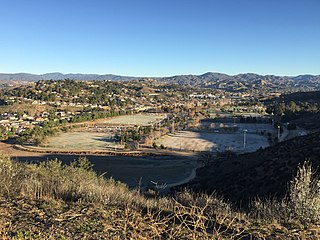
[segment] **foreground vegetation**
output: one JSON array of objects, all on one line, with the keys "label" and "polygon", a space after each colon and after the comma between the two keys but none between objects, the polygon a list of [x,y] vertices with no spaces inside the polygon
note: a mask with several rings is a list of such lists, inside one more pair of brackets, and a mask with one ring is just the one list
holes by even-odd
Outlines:
[{"label": "foreground vegetation", "polygon": [[310,163],[306,163],[298,168],[297,175],[290,184],[287,197],[279,200],[255,200],[244,210],[235,209],[232,205],[216,195],[197,194],[187,190],[177,193],[173,196],[160,197],[153,189],[142,193],[140,189],[130,190],[122,183],[110,179],[106,179],[93,171],[91,163],[86,158],[80,158],[68,165],[64,165],[57,159],[36,164],[16,162],[5,156],[0,156],[0,237],[4,239],[73,239],[77,238],[88,239],[318,239],[319,235],[320,211],[320,181],[313,177]]}]

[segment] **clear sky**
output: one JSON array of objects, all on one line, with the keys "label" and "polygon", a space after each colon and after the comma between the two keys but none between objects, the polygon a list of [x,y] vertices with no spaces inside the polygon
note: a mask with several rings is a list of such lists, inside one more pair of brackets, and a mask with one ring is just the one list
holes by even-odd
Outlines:
[{"label": "clear sky", "polygon": [[310,74],[320,74],[320,0],[117,0],[0,0],[0,72],[5,73],[25,72],[39,74],[48,72],[114,74],[137,76],[168,76],[180,74],[200,74],[211,71],[232,74],[251,72],[262,74],[289,75]]}]

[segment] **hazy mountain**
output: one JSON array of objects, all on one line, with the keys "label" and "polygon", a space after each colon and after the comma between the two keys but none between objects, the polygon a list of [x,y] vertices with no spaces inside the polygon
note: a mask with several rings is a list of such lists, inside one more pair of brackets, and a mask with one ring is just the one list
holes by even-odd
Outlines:
[{"label": "hazy mountain", "polygon": [[286,76],[262,75],[251,73],[240,74],[234,75],[230,75],[218,73],[209,72],[202,75],[180,75],[169,77],[161,78],[160,80],[171,84],[188,85],[202,87],[225,90],[230,91],[261,91],[270,92],[282,90],[288,90],[289,92],[319,90],[320,88],[320,75],[302,75],[294,77]]},{"label": "hazy mountain", "polygon": [[49,80],[60,80],[70,78],[68,79],[85,80],[107,80],[122,81],[126,81],[135,79],[135,77],[122,76],[109,74],[102,75],[94,74],[64,74],[56,72],[57,73],[49,73],[37,75],[35,74],[22,73],[10,74],[6,74],[0,73],[0,80],[5,81],[11,81],[15,80],[24,81],[30,81]]},{"label": "hazy mountain", "polygon": [[284,76],[266,75],[262,75],[251,73],[240,74],[234,75],[230,75],[219,73],[208,72],[202,75],[180,75],[169,77],[162,78],[162,82],[163,81],[174,83],[181,83],[194,85],[195,84],[203,84],[207,82],[219,82],[223,81],[230,82],[236,81],[254,83],[254,82],[265,81],[283,82],[290,81],[296,82],[301,81],[320,81],[320,75],[301,75],[294,77]]},{"label": "hazy mountain", "polygon": [[[298,91],[307,91],[320,89],[320,75],[301,75],[292,77],[288,76],[262,75],[250,73],[231,75],[220,73],[209,72],[201,75],[178,75],[169,77],[153,78],[159,81],[171,84],[187,85],[232,91],[262,90],[271,91],[275,89],[284,89]],[[9,74],[0,74],[0,81],[23,81],[54,80],[68,79],[85,80],[103,80],[126,81],[142,78],[107,74],[103,75],[93,74],[73,74],[51,73],[38,75],[25,73]]]},{"label": "hazy mountain", "polygon": [[[221,73],[208,72],[201,75],[179,75],[160,78],[156,78],[165,82],[191,84],[191,85],[204,83],[205,82],[228,81],[242,81],[253,82],[261,80],[272,81],[286,81],[290,80],[295,81],[320,81],[320,75],[301,75],[292,77],[286,76],[265,75],[261,75],[252,73],[239,74],[235,75],[229,75]],[[124,76],[109,74],[100,75],[96,74],[64,74],[57,72],[49,73],[37,75],[38,74],[20,73],[16,73],[12,74],[8,73],[0,73],[0,80],[18,80],[27,81],[50,80],[58,80],[67,78],[81,80],[130,80],[139,78],[135,77]]]}]

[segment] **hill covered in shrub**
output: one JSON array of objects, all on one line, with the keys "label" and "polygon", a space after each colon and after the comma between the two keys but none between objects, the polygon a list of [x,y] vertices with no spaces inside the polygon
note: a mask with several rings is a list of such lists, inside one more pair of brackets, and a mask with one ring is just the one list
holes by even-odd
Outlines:
[{"label": "hill covered in shrub", "polygon": [[91,163],[86,158],[81,158],[68,165],[64,165],[57,159],[38,164],[24,163],[17,162],[5,156],[0,156],[0,237],[4,239],[173,239],[297,239],[305,238],[312,239],[319,237],[318,227],[320,214],[319,203],[320,197],[319,182],[312,178],[311,165],[307,163],[299,168],[298,175],[291,184],[289,195],[280,201],[254,201],[249,209],[245,211],[234,208],[231,204],[216,195],[198,194],[185,190],[178,192],[172,196],[158,196],[156,192],[152,190],[142,193],[139,189],[130,190],[123,184],[96,174],[92,169]]}]

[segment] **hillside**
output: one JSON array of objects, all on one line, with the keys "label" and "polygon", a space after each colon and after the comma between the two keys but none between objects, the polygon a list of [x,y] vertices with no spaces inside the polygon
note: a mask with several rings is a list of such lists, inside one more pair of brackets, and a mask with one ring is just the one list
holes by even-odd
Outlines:
[{"label": "hillside", "polygon": [[283,102],[288,103],[292,101],[294,102],[298,102],[315,103],[320,103],[320,91],[312,91],[308,92],[297,92],[289,94],[286,94],[282,95],[278,98],[271,99],[270,101]]},{"label": "hillside", "polygon": [[261,198],[276,196],[281,197],[285,194],[288,188],[288,184],[296,172],[296,167],[309,159],[315,167],[320,165],[320,137],[319,132],[316,133],[292,139],[253,153],[244,154],[239,156],[232,156],[228,158],[216,159],[212,160],[208,166],[198,169],[196,178],[190,183],[186,185],[195,191],[216,192],[220,194],[234,202],[245,202],[258,196]]},{"label": "hillside", "polygon": [[289,94],[284,94],[279,97],[270,99],[265,101],[265,103],[268,107],[267,111],[276,115],[281,116],[281,121],[284,123],[290,122],[301,128],[314,132],[320,130],[320,91],[311,91],[309,92],[297,92]]},{"label": "hillside", "polygon": [[[123,184],[110,179],[106,179],[92,171],[90,162],[82,157],[69,165],[62,165],[59,160],[52,160],[38,164],[29,164],[16,162],[2,155],[0,159],[0,239],[7,239],[160,239],[279,239],[319,239],[320,234],[319,230],[320,210],[314,203],[320,200],[319,193],[314,192],[314,187],[310,188],[314,195],[308,194],[301,199],[294,197],[309,188],[305,177],[296,177],[292,188],[289,193],[290,197],[280,202],[265,202],[261,201],[253,202],[248,211],[236,210],[227,202],[215,195],[197,194],[187,191],[178,192],[173,196],[158,196],[156,190],[152,189],[146,192],[142,192],[138,189],[130,190]],[[311,172],[307,165],[299,169],[300,173],[307,169],[307,175]]]}]

